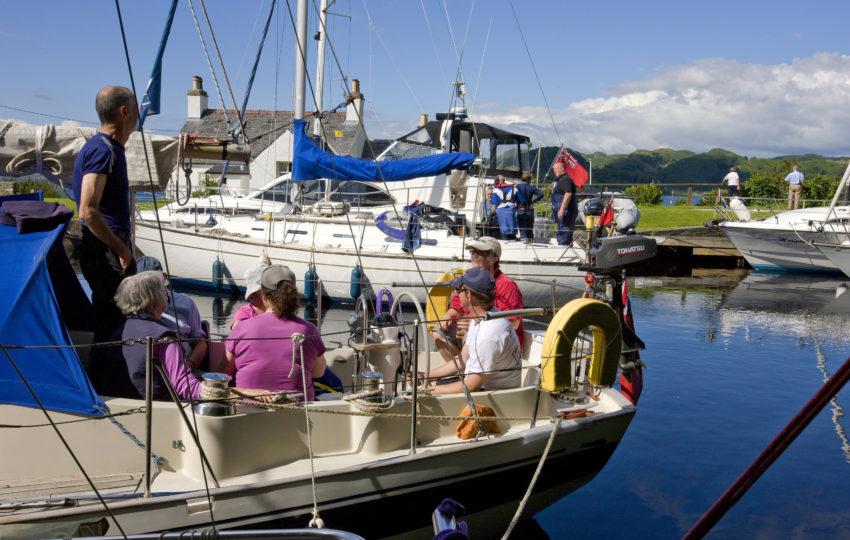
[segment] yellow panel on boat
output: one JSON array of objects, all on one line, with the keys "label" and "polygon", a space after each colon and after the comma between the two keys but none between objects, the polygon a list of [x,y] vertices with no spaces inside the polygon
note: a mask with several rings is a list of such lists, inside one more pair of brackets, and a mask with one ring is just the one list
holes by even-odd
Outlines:
[{"label": "yellow panel on boat", "polygon": [[618,316],[608,304],[594,299],[580,298],[567,303],[556,313],[548,327],[543,342],[541,389],[550,392],[560,392],[573,385],[573,357],[583,349],[574,350],[576,339],[582,330],[588,329],[592,337],[592,344],[588,353],[591,359],[587,377],[594,386],[610,386],[614,383],[622,346],[621,326]]},{"label": "yellow panel on boat", "polygon": [[[437,285],[428,290],[428,298],[426,298],[426,319],[429,321],[435,321],[443,319],[450,305],[453,288],[447,283],[463,275],[464,269],[460,268],[456,268],[441,275],[437,280],[438,283],[446,283],[446,285]],[[436,323],[428,323],[429,330],[433,330]]]}]

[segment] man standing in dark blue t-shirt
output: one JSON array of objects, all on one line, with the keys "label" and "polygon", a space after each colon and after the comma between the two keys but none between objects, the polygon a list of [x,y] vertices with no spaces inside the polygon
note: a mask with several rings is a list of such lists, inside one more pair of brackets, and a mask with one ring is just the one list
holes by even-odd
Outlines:
[{"label": "man standing in dark blue t-shirt", "polygon": [[107,339],[115,328],[123,322],[123,316],[114,303],[113,298],[119,284],[124,277],[135,272],[135,266],[130,239],[129,185],[124,146],[135,129],[139,118],[135,95],[125,87],[114,86],[101,89],[96,96],[96,108],[101,124],[97,134],[86,142],[75,161],[73,176],[73,190],[82,224],[82,243],[80,249],[80,264],[82,272],[92,290],[92,301],[96,317],[95,340],[100,341]]},{"label": "man standing in dark blue t-shirt", "polygon": [[572,245],[575,221],[578,213],[576,194],[576,186],[567,174],[563,163],[557,161],[552,167],[556,178],[552,196],[552,204],[553,216],[557,224],[556,240],[559,245]]}]

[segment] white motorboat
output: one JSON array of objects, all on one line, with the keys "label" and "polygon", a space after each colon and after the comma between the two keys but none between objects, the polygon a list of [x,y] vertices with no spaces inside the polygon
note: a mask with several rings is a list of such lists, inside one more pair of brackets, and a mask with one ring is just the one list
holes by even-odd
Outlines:
[{"label": "white motorboat", "polygon": [[814,243],[838,244],[847,237],[850,206],[840,206],[836,204],[847,183],[850,168],[849,164],[836,190],[831,206],[788,210],[760,220],[742,221],[727,221],[720,224],[721,229],[742,255],[755,270],[805,272],[838,272],[836,265]]},{"label": "white motorboat", "polygon": [[832,217],[828,220],[829,207],[823,207],[800,209],[781,212],[767,218],[751,221],[728,221],[720,224],[721,229],[742,255],[755,270],[807,272],[837,272],[836,266],[812,243],[830,238],[836,238],[844,232],[846,222],[850,216],[850,206],[841,206],[834,209]]},{"label": "white motorboat", "polygon": [[[16,316],[1,318],[0,343],[4,343],[0,372],[0,413],[3,417],[0,472],[0,534],[4,539],[115,533],[120,530],[127,534],[205,528],[213,521],[218,528],[305,525],[312,513],[320,513],[326,524],[356,532],[390,534],[423,525],[410,512],[411,505],[432,509],[442,496],[456,497],[472,512],[521,498],[539,461],[545,461],[536,493],[564,495],[591,479],[601,469],[619,443],[636,409],[614,386],[622,342],[630,340],[615,309],[621,309],[621,279],[610,272],[598,272],[594,294],[612,304],[584,298],[567,304],[545,331],[526,331],[521,387],[508,389],[405,400],[393,380],[402,358],[409,358],[406,369],[414,371],[431,357],[404,338],[384,340],[355,342],[326,352],[330,367],[345,381],[364,368],[382,371],[386,390],[380,411],[365,411],[357,399],[333,399],[311,403],[251,406],[241,402],[233,409],[224,402],[171,403],[98,396],[68,335],[85,342],[84,301],[61,247],[64,224],[46,232],[19,236],[13,227],[0,227],[0,243],[7,275],[20,276],[5,292],[13,300],[2,304]],[[475,440],[460,440],[456,435],[457,416],[470,399],[494,409],[496,428]],[[527,511],[535,512],[553,500],[532,498]],[[372,513],[379,504],[381,518],[371,525],[361,516]]]}]

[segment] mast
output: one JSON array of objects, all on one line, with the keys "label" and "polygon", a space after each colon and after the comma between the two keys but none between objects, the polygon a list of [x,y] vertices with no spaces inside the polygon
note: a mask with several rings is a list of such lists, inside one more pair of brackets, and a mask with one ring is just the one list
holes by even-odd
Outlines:
[{"label": "mast", "polygon": [[305,90],[306,72],[307,50],[306,46],[307,28],[307,0],[298,0],[297,7],[297,16],[296,37],[295,60],[294,103],[294,119],[303,119],[305,112]]},{"label": "mast", "polygon": [[[319,112],[323,111],[323,85],[324,75],[325,53],[327,21],[328,0],[321,0],[321,4],[319,16],[319,34],[317,56],[317,67],[315,95],[316,95],[316,107]],[[313,134],[319,137],[322,133],[321,118],[316,118],[313,125]]]}]

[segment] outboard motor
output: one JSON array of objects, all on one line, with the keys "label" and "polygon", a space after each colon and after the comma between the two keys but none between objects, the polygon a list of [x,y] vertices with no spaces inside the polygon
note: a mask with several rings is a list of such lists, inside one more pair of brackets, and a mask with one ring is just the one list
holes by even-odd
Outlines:
[{"label": "outboard motor", "polygon": [[589,250],[589,265],[597,270],[614,269],[653,258],[657,251],[657,245],[654,238],[638,235],[627,235],[599,239]]}]

